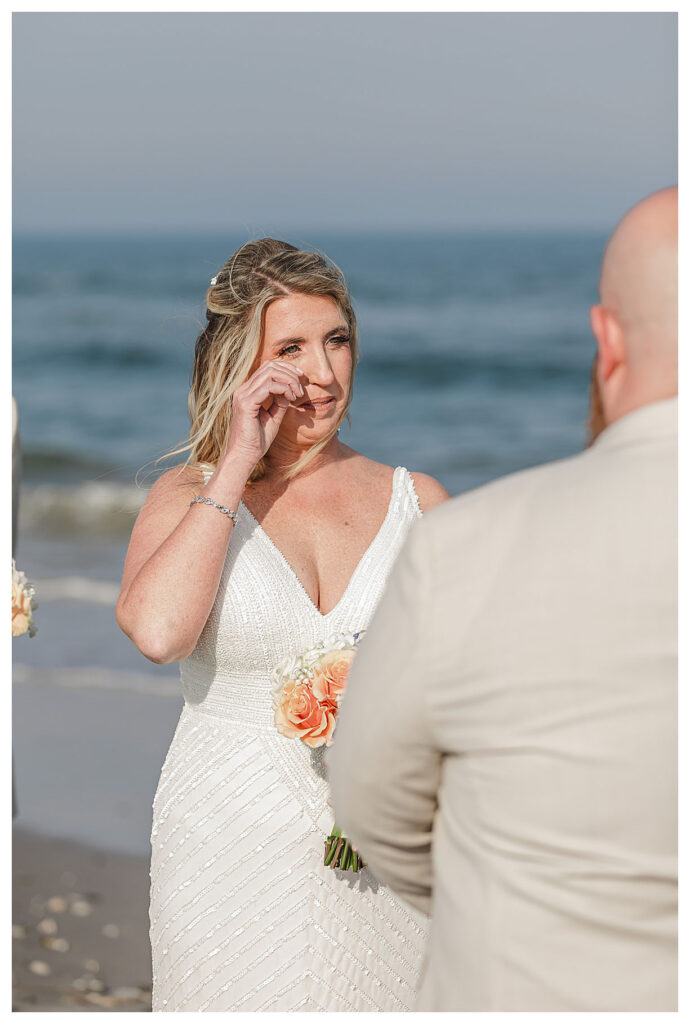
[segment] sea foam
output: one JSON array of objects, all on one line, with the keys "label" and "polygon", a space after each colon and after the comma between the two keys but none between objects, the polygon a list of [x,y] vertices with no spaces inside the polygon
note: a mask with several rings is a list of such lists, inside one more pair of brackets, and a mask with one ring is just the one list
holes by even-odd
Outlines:
[{"label": "sea foam", "polygon": [[22,488],[19,517],[20,531],[34,535],[47,536],[58,536],[125,537],[129,535],[146,496],[146,490],[130,485],[100,481],[91,481],[76,485],[40,484]]}]

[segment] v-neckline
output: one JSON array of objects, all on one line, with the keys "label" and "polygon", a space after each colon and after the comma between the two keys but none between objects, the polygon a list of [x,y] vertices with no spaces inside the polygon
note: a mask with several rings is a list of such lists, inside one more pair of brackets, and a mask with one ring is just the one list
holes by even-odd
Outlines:
[{"label": "v-neckline", "polygon": [[377,532],[356,565],[339,600],[327,613],[322,613],[309,594],[300,578],[289,561],[275,542],[265,530],[244,502],[240,501],[240,508],[244,510],[249,518],[272,550],[283,564],[288,573],[297,584],[311,608],[323,620],[328,619],[334,612],[340,608],[352,587],[361,567],[387,524],[393,510],[396,493],[398,473],[401,467],[396,467],[393,474],[391,496],[386,514]]}]

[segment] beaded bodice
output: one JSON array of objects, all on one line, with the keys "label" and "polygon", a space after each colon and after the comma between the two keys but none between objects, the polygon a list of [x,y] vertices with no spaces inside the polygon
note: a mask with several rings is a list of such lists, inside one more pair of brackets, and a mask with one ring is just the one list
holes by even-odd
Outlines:
[{"label": "beaded bodice", "polygon": [[203,711],[259,728],[274,728],[270,676],[277,664],[341,633],[353,633],[365,629],[381,596],[390,571],[411,525],[421,514],[412,479],[405,467],[396,467],[387,517],[357,566],[338,604],[326,616],[319,612],[286,559],[242,502],[238,508],[238,523],[233,529],[215,603],[194,652],[180,665],[185,702]]}]

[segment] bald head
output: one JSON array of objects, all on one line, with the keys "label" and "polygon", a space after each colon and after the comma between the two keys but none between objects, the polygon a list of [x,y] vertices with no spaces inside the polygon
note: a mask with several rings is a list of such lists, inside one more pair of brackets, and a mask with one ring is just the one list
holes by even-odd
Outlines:
[{"label": "bald head", "polygon": [[592,327],[598,343],[598,381],[608,423],[638,407],[677,394],[677,234],[678,190],[674,187],[654,193],[633,207],[617,225],[605,249],[599,282],[600,304],[592,308]]},{"label": "bald head", "polygon": [[602,304],[615,314],[629,341],[668,346],[677,344],[677,234],[678,200],[677,188],[668,188],[653,194],[636,205],[624,216],[615,229],[605,250],[600,277],[600,295]]}]

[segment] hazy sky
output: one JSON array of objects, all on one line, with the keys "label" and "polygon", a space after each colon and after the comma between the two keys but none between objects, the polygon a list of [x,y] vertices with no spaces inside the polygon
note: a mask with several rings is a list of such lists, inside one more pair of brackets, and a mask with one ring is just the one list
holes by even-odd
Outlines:
[{"label": "hazy sky", "polygon": [[241,229],[253,234],[303,228],[483,228],[591,226],[607,229],[630,204],[648,192],[677,180],[676,16],[672,14],[102,14],[14,14],[14,203],[16,231],[138,229],[199,231]]}]

